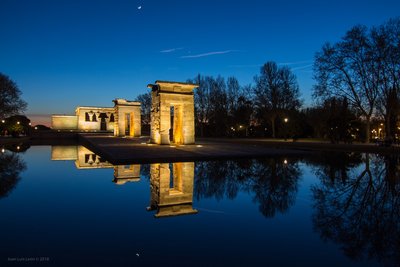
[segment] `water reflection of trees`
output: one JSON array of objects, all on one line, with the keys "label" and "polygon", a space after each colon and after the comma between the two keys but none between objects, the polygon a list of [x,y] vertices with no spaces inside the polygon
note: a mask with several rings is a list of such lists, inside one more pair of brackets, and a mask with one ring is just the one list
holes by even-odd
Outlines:
[{"label": "water reflection of trees", "polygon": [[353,161],[339,167],[335,173],[340,169],[341,175],[333,175],[329,168],[323,164],[315,171],[321,183],[312,187],[315,209],[313,217],[314,226],[324,240],[331,240],[341,244],[345,254],[352,259],[375,258],[387,265],[399,266],[400,257],[400,161],[398,156],[394,155],[379,156],[366,154],[361,158],[359,162]]},{"label": "water reflection of trees", "polygon": [[20,179],[20,173],[26,169],[26,165],[24,161],[15,153],[1,153],[0,156],[0,198],[6,197],[14,188]]},{"label": "water reflection of trees", "polygon": [[280,157],[272,158],[235,161],[224,161],[202,162],[196,163],[195,188],[194,196],[198,199],[205,197],[214,197],[218,200],[225,198],[234,199],[240,191],[247,192],[253,196],[253,201],[259,204],[259,209],[262,214],[267,217],[273,217],[277,212],[284,213],[294,204],[298,186],[298,182],[301,172],[297,163],[288,161]]}]

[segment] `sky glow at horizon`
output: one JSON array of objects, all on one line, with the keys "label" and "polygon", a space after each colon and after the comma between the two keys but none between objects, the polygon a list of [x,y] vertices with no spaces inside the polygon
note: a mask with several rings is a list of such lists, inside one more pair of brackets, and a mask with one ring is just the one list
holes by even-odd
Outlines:
[{"label": "sky glow at horizon", "polygon": [[25,113],[32,118],[34,124],[41,122],[38,117],[45,116],[50,121],[49,114],[73,114],[77,106],[113,106],[112,100],[116,98],[134,99],[137,95],[147,92],[147,84],[159,80],[184,81],[198,74],[238,78],[241,85],[252,83],[262,64],[271,60],[290,67],[297,76],[305,104],[311,104],[312,74],[313,57],[325,42],[337,42],[353,25],[362,24],[369,26],[380,25],[390,18],[400,16],[400,2],[384,0],[378,1],[271,1],[253,0],[158,1],[154,0],[132,1],[115,1],[107,0],[93,1],[63,0],[52,1],[2,0],[0,4],[2,16],[0,26],[0,71],[16,82],[23,93],[22,98],[28,102],[28,109]]}]

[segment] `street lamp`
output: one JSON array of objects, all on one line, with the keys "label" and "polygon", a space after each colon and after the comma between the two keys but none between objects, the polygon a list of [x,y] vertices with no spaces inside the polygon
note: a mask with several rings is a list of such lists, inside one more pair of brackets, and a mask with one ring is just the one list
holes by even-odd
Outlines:
[{"label": "street lamp", "polygon": [[[285,127],[285,141],[287,141],[287,126],[286,124]],[[286,118],[284,118],[285,125],[286,123],[287,125],[288,120],[287,116]]]}]

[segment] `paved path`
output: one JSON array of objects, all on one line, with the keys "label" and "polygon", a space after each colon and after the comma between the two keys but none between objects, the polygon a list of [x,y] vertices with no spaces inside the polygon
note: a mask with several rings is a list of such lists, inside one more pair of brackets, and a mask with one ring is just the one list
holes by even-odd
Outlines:
[{"label": "paved path", "polygon": [[79,134],[79,142],[108,161],[113,164],[152,163],[161,162],[192,161],[243,158],[248,158],[272,156],[280,156],[300,155],[317,151],[352,151],[376,153],[399,153],[399,147],[381,147],[371,144],[367,145],[363,144],[332,144],[325,142],[294,142],[281,140],[255,139],[232,139],[224,138],[196,139],[196,145],[173,146],[175,145],[156,145],[148,144],[148,137],[136,138],[119,138],[110,136],[98,135],[91,135]]}]

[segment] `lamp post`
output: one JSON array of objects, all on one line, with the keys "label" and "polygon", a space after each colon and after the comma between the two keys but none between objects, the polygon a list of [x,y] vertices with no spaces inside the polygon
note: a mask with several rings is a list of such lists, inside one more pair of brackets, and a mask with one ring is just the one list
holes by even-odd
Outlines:
[{"label": "lamp post", "polygon": [[284,140],[287,141],[287,128],[288,118],[286,118],[288,117],[284,118],[285,127],[285,131],[283,132],[285,132],[285,136]]}]

